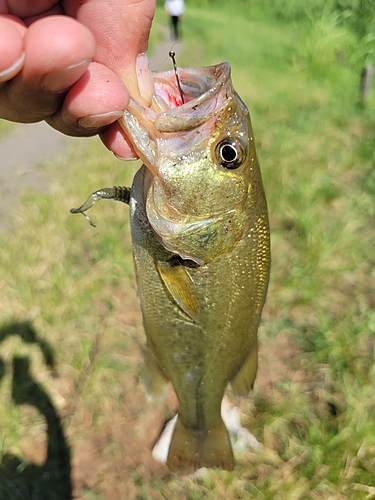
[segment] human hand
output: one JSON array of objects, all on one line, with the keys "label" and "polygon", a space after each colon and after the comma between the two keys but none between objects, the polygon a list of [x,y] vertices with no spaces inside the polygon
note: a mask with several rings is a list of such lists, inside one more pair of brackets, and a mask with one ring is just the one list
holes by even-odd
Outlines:
[{"label": "human hand", "polygon": [[[0,0],[0,117],[12,121],[28,123],[44,120],[54,128],[67,135],[78,136],[89,136],[99,134],[105,145],[121,158],[129,158],[135,155],[124,138],[117,121],[128,105],[130,95],[142,101],[150,85],[150,75],[145,54],[147,49],[149,33],[155,8],[155,0],[36,0],[32,2],[20,2],[16,0]],[[138,85],[137,72],[143,75]]]}]

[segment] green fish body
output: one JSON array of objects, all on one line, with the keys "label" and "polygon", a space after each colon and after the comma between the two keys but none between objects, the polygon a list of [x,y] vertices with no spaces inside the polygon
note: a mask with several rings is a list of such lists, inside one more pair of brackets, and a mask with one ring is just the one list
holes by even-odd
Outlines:
[{"label": "green fish body", "polygon": [[137,291],[140,300],[147,343],[145,357],[144,380],[146,390],[151,397],[160,398],[164,393],[166,384],[171,381],[179,402],[179,415],[170,446],[167,463],[171,470],[181,473],[189,473],[201,467],[219,467],[229,470],[233,469],[234,461],[228,434],[221,417],[221,401],[229,381],[235,394],[247,396],[253,385],[257,369],[257,330],[268,284],[270,259],[267,209],[248,110],[233,88],[228,63],[194,70],[178,69],[185,103],[179,102],[179,91],[172,72],[154,74],[155,95],[153,108],[145,108],[133,101],[124,116],[122,126],[144,164],[135,176],[130,199],[132,240]]}]

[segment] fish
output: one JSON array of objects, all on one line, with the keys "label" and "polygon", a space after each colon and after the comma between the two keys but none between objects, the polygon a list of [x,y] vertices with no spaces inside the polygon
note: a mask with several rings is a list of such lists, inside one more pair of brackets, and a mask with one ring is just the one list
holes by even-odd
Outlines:
[{"label": "fish", "polygon": [[[174,71],[153,73],[155,91],[152,97],[152,105],[147,107],[132,99],[119,123],[143,164],[135,175],[131,190],[124,192],[122,201],[129,202],[135,284],[140,303],[146,340],[143,375],[146,392],[152,399],[162,399],[169,383],[173,386],[179,405],[178,416],[168,452],[167,465],[174,473],[189,474],[202,467],[217,467],[228,470],[234,469],[234,459],[229,436],[221,415],[221,403],[228,383],[236,396],[247,397],[252,390],[258,366],[258,350],[257,333],[268,285],[270,268],[270,238],[267,206],[248,109],[232,85],[230,65],[224,62],[213,66],[194,69],[178,68],[178,80]],[[97,191],[105,197],[121,197],[116,187],[114,192]],[[90,206],[86,203],[76,211],[82,212]]]},{"label": "fish", "polygon": [[201,467],[218,467],[232,471],[235,464],[228,434],[221,416],[221,402],[228,382],[236,395],[246,397],[252,389],[257,371],[257,331],[269,281],[270,259],[270,239],[267,207],[248,109],[233,87],[229,63],[224,62],[218,65],[196,69],[178,69],[179,83],[173,71],[152,74],[155,87],[154,104],[150,109],[132,100],[120,123],[137,154],[144,164],[135,176],[130,197],[131,227],[135,280],[142,311],[143,323],[147,341],[143,379],[147,393],[157,399],[164,395],[167,384],[171,382],[178,399],[179,407],[178,417],[168,453],[167,464],[173,472],[190,473]]}]

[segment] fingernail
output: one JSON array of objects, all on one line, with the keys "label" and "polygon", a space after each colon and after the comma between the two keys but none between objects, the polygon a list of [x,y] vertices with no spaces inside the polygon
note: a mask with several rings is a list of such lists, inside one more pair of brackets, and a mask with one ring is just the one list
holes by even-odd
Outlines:
[{"label": "fingernail", "polygon": [[149,61],[146,53],[142,53],[137,56],[136,63],[136,71],[140,95],[145,99],[148,104],[151,105],[152,96],[155,92],[154,83],[151,70],[150,71]]},{"label": "fingernail", "polygon": [[113,153],[116,158],[122,161],[135,161],[139,160],[139,157],[134,154],[130,156],[121,156],[115,153]]},{"label": "fingernail", "polygon": [[49,91],[57,93],[62,92],[66,90],[74,84],[84,73],[92,59],[88,59],[72,65],[60,70],[53,71],[45,76],[43,82],[44,87]]},{"label": "fingernail", "polygon": [[23,65],[25,58],[25,53],[22,53],[21,57],[14,63],[11,66],[0,72],[0,82],[6,81],[12,78],[18,73],[20,69]]},{"label": "fingernail", "polygon": [[105,126],[109,125],[114,122],[118,119],[123,115],[123,111],[115,111],[102,114],[92,115],[80,118],[78,121],[79,125],[86,129],[98,129]]},{"label": "fingernail", "polygon": [[139,160],[139,156],[137,156],[134,152],[133,150],[132,154],[129,150],[129,152],[127,155],[123,156],[113,153],[115,157],[119,160],[124,161],[135,161]]}]

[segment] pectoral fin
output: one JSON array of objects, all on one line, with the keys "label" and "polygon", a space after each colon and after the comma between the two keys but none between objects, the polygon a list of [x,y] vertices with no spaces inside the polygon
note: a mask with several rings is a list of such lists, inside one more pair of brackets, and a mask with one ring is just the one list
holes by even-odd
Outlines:
[{"label": "pectoral fin", "polygon": [[158,261],[156,264],[160,277],[174,300],[183,311],[195,321],[197,320],[199,313],[199,304],[197,299],[193,281],[185,268],[181,265]]},{"label": "pectoral fin", "polygon": [[251,352],[247,358],[241,368],[237,374],[231,381],[231,385],[234,393],[239,396],[247,397],[253,387],[257,371],[258,361],[258,357],[257,342],[253,348]]},{"label": "pectoral fin", "polygon": [[160,399],[164,396],[168,380],[157,363],[153,354],[147,346],[144,355],[143,381],[146,391],[147,395],[152,399]]}]

